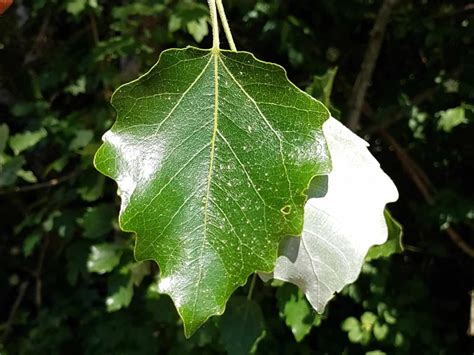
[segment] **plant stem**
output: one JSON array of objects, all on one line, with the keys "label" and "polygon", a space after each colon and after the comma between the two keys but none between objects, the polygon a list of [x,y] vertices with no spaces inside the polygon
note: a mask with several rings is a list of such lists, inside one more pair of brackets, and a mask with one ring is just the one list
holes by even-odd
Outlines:
[{"label": "plant stem", "polygon": [[365,53],[361,68],[358,74],[349,99],[349,105],[346,124],[351,130],[355,131],[359,129],[359,124],[362,107],[365,99],[366,94],[373,76],[373,74],[380,51],[392,10],[399,1],[400,0],[384,0],[377,15],[372,31],[371,31],[369,43]]},{"label": "plant stem", "polygon": [[212,49],[214,50],[218,50],[220,45],[219,44],[219,28],[217,14],[216,4],[216,0],[208,0],[209,10],[210,10],[210,14],[212,25],[213,45]]},{"label": "plant stem", "polygon": [[237,51],[230,28],[228,22],[225,12],[222,0],[216,0],[217,7],[220,19],[228,42],[231,50],[233,51]]},{"label": "plant stem", "polygon": [[250,301],[252,297],[253,291],[255,286],[257,274],[255,272],[252,277],[252,278],[248,294],[247,299]]}]

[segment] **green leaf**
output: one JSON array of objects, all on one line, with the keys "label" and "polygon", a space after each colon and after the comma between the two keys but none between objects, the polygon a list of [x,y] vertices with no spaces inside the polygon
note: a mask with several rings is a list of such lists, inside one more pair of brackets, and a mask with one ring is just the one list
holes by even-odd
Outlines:
[{"label": "green leaf", "polygon": [[187,31],[192,35],[196,42],[200,43],[203,39],[204,37],[208,35],[209,31],[208,30],[208,21],[207,17],[203,17],[195,21],[192,21],[187,24]]},{"label": "green leaf", "polygon": [[1,155],[4,151],[5,150],[9,135],[9,127],[5,124],[1,124],[0,127],[0,153]]},{"label": "green leaf", "polygon": [[85,76],[81,76],[78,80],[64,89],[64,91],[73,95],[73,96],[77,96],[78,95],[86,92],[86,78]]},{"label": "green leaf", "polygon": [[23,254],[27,257],[31,255],[31,254],[39,243],[41,239],[41,234],[39,233],[33,233],[26,237],[26,238],[23,243]]},{"label": "green leaf", "polygon": [[84,182],[77,190],[78,193],[84,201],[90,202],[95,201],[102,196],[104,188],[105,179],[103,175],[95,174],[92,175],[82,174],[85,175]]},{"label": "green leaf", "polygon": [[301,290],[290,284],[285,284],[278,289],[276,297],[277,297],[279,308],[281,312],[281,316],[284,317],[286,325],[290,328],[297,342],[299,342],[310,332],[315,320],[315,313],[305,298]]},{"label": "green leaf", "polygon": [[360,328],[360,323],[358,319],[354,317],[350,317],[346,319],[345,319],[341,326],[341,329],[347,332],[348,332],[356,328]]},{"label": "green leaf", "polygon": [[31,183],[35,183],[37,182],[37,178],[31,170],[25,170],[21,169],[17,171],[17,176],[21,178],[25,181]]},{"label": "green leaf", "polygon": [[[359,274],[368,250],[372,245],[383,243],[387,237],[387,227],[383,214],[385,204],[398,199],[398,192],[392,181],[380,168],[379,164],[367,149],[368,144],[332,117],[323,126],[333,164],[333,170],[328,176],[327,192],[321,197],[321,191],[317,191],[317,196],[309,199],[305,207],[305,221],[302,238],[288,237],[281,243],[280,254],[273,274],[274,278],[293,283],[301,288],[314,308],[321,313],[330,299],[346,285],[355,281]],[[261,275],[265,278],[272,277],[267,275]]]},{"label": "green leaf", "polygon": [[226,312],[219,321],[219,327],[221,335],[221,340],[226,350],[229,355],[246,355],[255,350],[258,343],[265,335],[265,327],[263,314],[259,304],[242,296],[238,296],[231,299],[228,304]]},{"label": "green leaf", "polygon": [[70,146],[69,145],[70,150],[75,151],[86,146],[86,145],[90,143],[93,137],[93,131],[85,129],[84,129],[76,131],[75,138],[71,141]]},{"label": "green leaf", "polygon": [[387,324],[382,324],[378,322],[376,322],[373,327],[373,332],[375,337],[378,341],[382,341],[385,340],[389,332],[389,328]]},{"label": "green leaf", "polygon": [[168,28],[169,32],[174,32],[182,28],[192,35],[196,42],[200,43],[208,33],[209,23],[208,25],[209,15],[208,8],[202,4],[199,4],[191,2],[182,2],[174,9],[173,13],[170,17]]},{"label": "green leaf", "polygon": [[326,107],[328,107],[333,117],[339,118],[341,113],[340,110],[333,106],[331,102],[331,96],[333,88],[334,80],[339,68],[335,67],[327,70],[327,72],[320,76],[313,76],[313,80],[311,84],[306,88],[306,92],[322,102]]},{"label": "green leaf", "polygon": [[370,248],[366,257],[364,261],[368,261],[380,258],[385,258],[397,253],[403,252],[402,241],[401,243],[403,232],[402,226],[392,217],[389,211],[386,208],[384,211],[384,215],[388,230],[388,238],[386,242],[380,245],[375,245]]},{"label": "green leaf", "polygon": [[130,274],[126,274],[120,273],[115,272],[109,276],[108,283],[108,295],[105,301],[106,303],[108,313],[109,312],[113,312],[129,306],[133,297],[133,284],[132,279]]},{"label": "green leaf", "polygon": [[369,328],[371,329],[375,323],[377,319],[377,317],[374,313],[370,312],[364,312],[361,317],[362,327],[369,329]]},{"label": "green leaf", "polygon": [[97,0],[68,0],[67,4],[66,5],[66,10],[71,14],[76,16],[83,12],[86,8],[87,5],[91,7],[92,8],[96,8],[98,7]]},{"label": "green leaf", "polygon": [[320,76],[314,76],[312,84],[308,87],[306,91],[321,101],[325,105],[328,107],[331,105],[330,97],[332,92],[333,87],[334,79],[337,73],[338,68],[336,66],[335,68],[331,68],[327,70],[327,72]]},{"label": "green leaf", "polygon": [[0,187],[9,186],[13,185],[16,181],[18,177],[17,174],[25,163],[25,160],[23,156],[17,156],[19,157],[14,157],[8,160],[2,165],[0,165]]},{"label": "green leaf", "polygon": [[36,131],[26,131],[23,133],[16,134],[10,137],[9,142],[10,147],[13,151],[15,155],[17,155],[26,150],[34,146],[44,138],[47,136],[47,131],[43,128]]},{"label": "green leaf", "polygon": [[113,219],[116,215],[116,211],[113,205],[107,204],[104,204],[93,207],[88,207],[84,215],[81,223],[84,229],[84,237],[94,239],[99,237],[108,233],[112,230],[113,226]]},{"label": "green leaf", "polygon": [[249,275],[257,270],[269,272],[273,269],[279,241],[283,235],[300,235],[302,227],[305,193],[312,176],[329,172],[330,162],[321,126],[329,115],[325,107],[289,82],[283,69],[276,65],[259,61],[251,53],[203,50],[189,47],[185,49],[173,49],[163,52],[158,62],[146,75],[117,89],[111,101],[117,112],[117,122],[103,137],[104,143],[95,156],[95,166],[99,171],[117,181],[122,201],[120,223],[121,229],[137,233],[135,253],[137,260],[151,259],[157,261],[161,270],[160,291],[171,296],[184,322],[185,334],[189,336],[212,315],[222,314],[227,300],[235,289],[246,282]]},{"label": "green leaf", "polygon": [[83,275],[87,274],[87,261],[89,256],[90,248],[89,243],[83,240],[78,240],[67,247],[66,252],[66,261],[67,259],[66,268],[66,276],[69,283],[74,286],[77,282],[79,275]]},{"label": "green leaf", "polygon": [[462,106],[458,106],[460,107],[453,108],[443,111],[438,112],[437,115],[439,118],[438,125],[438,129],[449,133],[456,127],[462,124],[468,123],[465,113],[465,108]]},{"label": "green leaf", "polygon": [[116,245],[107,243],[103,243],[105,244],[94,245],[91,247],[87,263],[87,267],[89,272],[93,272],[97,273],[102,274],[112,271],[119,263],[122,255],[122,249]]}]

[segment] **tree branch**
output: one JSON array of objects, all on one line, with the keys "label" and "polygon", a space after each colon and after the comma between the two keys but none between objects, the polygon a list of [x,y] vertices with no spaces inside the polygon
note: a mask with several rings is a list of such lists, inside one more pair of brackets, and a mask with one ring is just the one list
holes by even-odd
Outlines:
[{"label": "tree branch", "polygon": [[5,343],[13,326],[13,323],[15,319],[16,315],[17,312],[25,295],[26,290],[28,286],[28,281],[25,281],[20,285],[17,297],[13,305],[8,318],[7,322],[5,323],[4,332],[1,338],[0,339],[0,343]]},{"label": "tree branch", "polygon": [[64,176],[52,179],[48,181],[43,182],[24,186],[16,186],[12,188],[4,189],[0,189],[0,195],[3,195],[12,193],[25,192],[46,188],[52,187],[58,185],[67,181],[75,177],[79,174],[79,171],[74,171]]},{"label": "tree branch", "polygon": [[[403,147],[398,143],[394,137],[389,134],[383,127],[379,132],[384,139],[391,145],[394,150],[396,155],[406,172],[410,177],[426,201],[430,205],[435,205],[434,188],[427,176],[420,166],[412,159]],[[448,226],[445,231],[453,243],[466,254],[473,258],[474,258],[474,249],[467,243],[463,239],[452,226]]]},{"label": "tree branch", "polygon": [[384,0],[384,1],[378,13],[372,30],[370,36],[368,47],[367,47],[361,67],[352,90],[351,96],[349,100],[349,109],[347,117],[346,125],[353,131],[358,129],[361,111],[365,99],[366,93],[371,81],[377,60],[379,56],[381,46],[384,38],[387,25],[388,24],[393,7],[397,4],[399,0]]}]

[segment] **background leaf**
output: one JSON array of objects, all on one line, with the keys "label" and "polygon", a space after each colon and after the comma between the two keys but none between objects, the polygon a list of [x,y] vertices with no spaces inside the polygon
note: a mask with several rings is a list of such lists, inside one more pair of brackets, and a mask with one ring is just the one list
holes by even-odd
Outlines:
[{"label": "background leaf", "polygon": [[395,253],[399,253],[403,251],[402,240],[403,231],[402,227],[391,215],[389,211],[386,208],[384,211],[384,215],[388,230],[388,236],[387,241],[380,245],[375,245],[370,248],[365,258],[365,261],[368,261],[380,258],[385,258],[390,256]]},{"label": "background leaf", "polygon": [[26,150],[34,146],[40,141],[47,136],[47,132],[43,127],[38,130],[34,131],[27,131],[23,133],[19,133],[14,135],[10,137],[9,142],[10,147],[13,151],[15,155],[17,155]]},{"label": "background leaf", "polygon": [[286,283],[277,289],[277,296],[278,304],[280,311],[280,316],[284,319],[286,324],[291,330],[295,338],[299,343],[305,336],[309,334],[313,326],[318,322],[317,315],[307,301],[302,291],[293,285]]},{"label": "background leaf", "polygon": [[105,244],[94,245],[91,248],[89,256],[87,263],[87,267],[90,272],[95,272],[101,274],[107,273],[111,271],[119,264],[122,253],[122,249],[116,245],[103,243]]},{"label": "background leaf", "polygon": [[259,341],[265,336],[265,331],[264,318],[259,304],[254,301],[246,299],[245,297],[235,297],[228,303],[226,311],[219,321],[220,332],[222,341],[226,350],[229,355],[243,355],[251,353],[255,351]]}]

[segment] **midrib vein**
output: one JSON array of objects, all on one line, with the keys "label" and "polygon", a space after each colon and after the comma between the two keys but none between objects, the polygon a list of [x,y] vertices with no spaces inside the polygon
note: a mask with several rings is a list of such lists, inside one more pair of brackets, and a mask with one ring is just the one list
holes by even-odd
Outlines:
[{"label": "midrib vein", "polygon": [[214,104],[213,123],[213,127],[210,148],[210,158],[208,174],[207,179],[207,186],[205,198],[204,215],[205,235],[207,232],[208,216],[208,212],[210,192],[211,182],[213,173],[213,169],[215,156],[215,143],[217,135],[218,127],[219,91],[218,84],[219,86],[218,73],[218,53],[213,53],[212,55],[214,58]]},{"label": "midrib vein", "polygon": [[[210,190],[213,172],[215,153],[215,143],[217,135],[218,123],[218,108],[219,94],[218,83],[219,85],[218,76],[218,53],[214,53],[210,54],[214,57],[214,102],[213,123],[213,127],[210,146],[210,159],[207,180],[207,185],[205,197],[204,212],[204,230],[200,252],[199,260],[202,260],[205,245],[207,238],[207,232],[209,220],[209,216],[208,212],[209,206]],[[194,303],[192,309],[192,314],[191,319],[194,321],[199,290],[202,279],[203,267],[202,261],[199,265],[199,274],[197,282],[197,291],[194,296]]]}]

